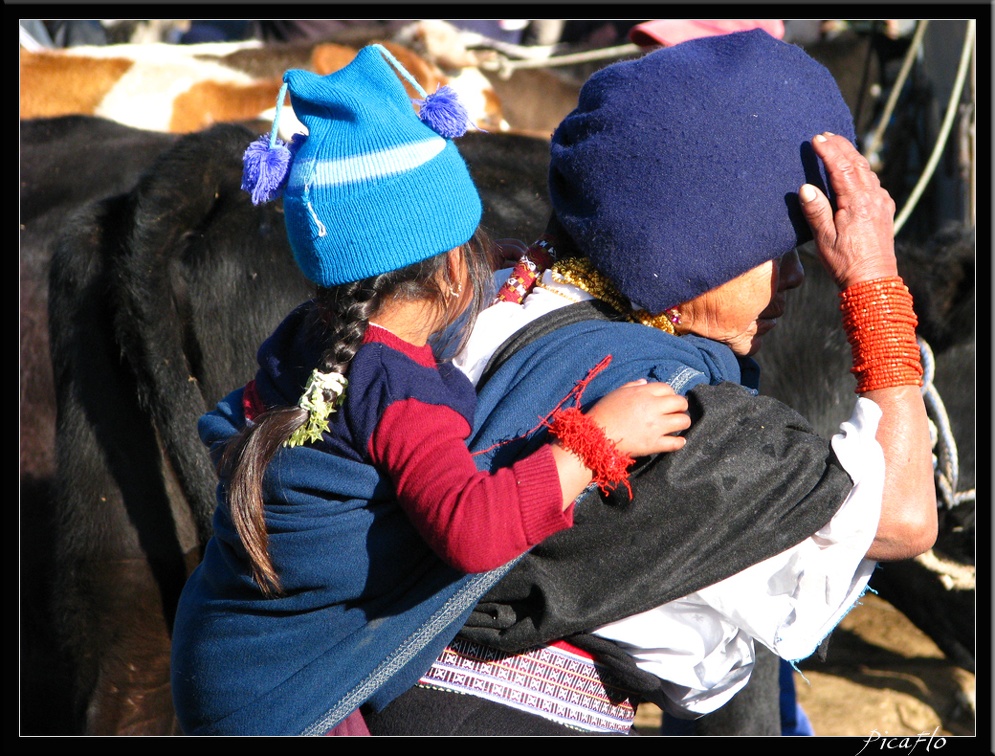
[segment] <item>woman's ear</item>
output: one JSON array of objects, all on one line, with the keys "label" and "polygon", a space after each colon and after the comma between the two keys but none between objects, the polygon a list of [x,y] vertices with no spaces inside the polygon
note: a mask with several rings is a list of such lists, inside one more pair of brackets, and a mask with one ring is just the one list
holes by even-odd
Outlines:
[{"label": "woman's ear", "polygon": [[685,335],[691,332],[691,328],[695,318],[696,310],[696,298],[675,307],[670,308],[665,311],[665,315],[673,325],[674,329],[676,335]]}]

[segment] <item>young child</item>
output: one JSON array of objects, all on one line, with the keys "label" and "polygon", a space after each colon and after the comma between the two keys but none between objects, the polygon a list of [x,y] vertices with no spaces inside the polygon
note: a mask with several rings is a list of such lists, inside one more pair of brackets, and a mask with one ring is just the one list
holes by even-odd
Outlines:
[{"label": "young child", "polygon": [[283,195],[287,231],[296,262],[317,288],[315,298],[294,310],[260,348],[257,377],[201,419],[200,432],[218,462],[221,479],[214,535],[180,599],[173,640],[173,688],[178,718],[186,734],[319,734],[341,722],[343,707],[355,709],[365,699],[338,699],[369,675],[388,675],[398,688],[372,686],[388,701],[427,668],[439,646],[430,646],[407,677],[378,665],[404,647],[420,622],[432,620],[459,628],[460,614],[445,614],[446,593],[463,573],[482,573],[505,565],[550,535],[573,524],[573,500],[593,482],[605,489],[624,483],[633,457],[680,449],[689,420],[686,401],[663,383],[627,383],[581,413],[579,388],[574,403],[536,421],[553,439],[507,468],[478,471],[466,442],[473,426],[476,397],[472,383],[450,364],[437,364],[430,341],[468,311],[463,331],[470,330],[490,275],[491,246],[478,227],[482,204],[453,139],[466,130],[466,115],[447,89],[425,96],[417,115],[397,74],[422,89],[387,51],[376,45],[362,49],[349,66],[326,77],[292,70],[283,77],[296,115],[309,131],[285,147],[273,135],[247,149],[244,186],[257,202]]}]

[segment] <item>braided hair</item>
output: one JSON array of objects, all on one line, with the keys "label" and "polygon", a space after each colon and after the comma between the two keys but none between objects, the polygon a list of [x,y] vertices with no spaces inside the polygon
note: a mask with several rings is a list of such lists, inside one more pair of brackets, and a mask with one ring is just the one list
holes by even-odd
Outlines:
[{"label": "braided hair", "polygon": [[[465,344],[486,296],[491,279],[492,244],[482,228],[472,238],[459,248],[466,266],[472,295],[466,309],[454,307],[453,287],[460,288],[459,282],[450,280],[446,252],[406,267],[358,281],[316,290],[313,309],[306,326],[327,345],[316,367],[320,372],[347,375],[350,363],[360,347],[370,321],[389,299],[428,299],[443,316],[440,331],[456,341],[455,352]],[[308,410],[296,405],[268,408],[229,442],[221,458],[219,472],[228,478],[226,501],[234,527],[246,551],[254,580],[265,596],[281,594],[280,580],[269,553],[262,492],[263,478],[267,467],[279,449],[308,419]],[[447,343],[437,347],[440,351],[453,345]],[[462,321],[456,329],[451,328],[458,319]]]}]

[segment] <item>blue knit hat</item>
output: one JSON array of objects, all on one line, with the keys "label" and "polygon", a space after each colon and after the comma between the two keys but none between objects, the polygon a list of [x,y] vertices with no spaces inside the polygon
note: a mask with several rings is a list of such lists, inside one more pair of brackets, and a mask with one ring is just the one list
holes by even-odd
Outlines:
[{"label": "blue knit hat", "polygon": [[760,29],[687,41],[598,71],[582,86],[577,107],[553,133],[549,185],[554,214],[580,250],[629,298],[633,306],[657,313],[683,303],[811,239],[811,232],[800,210],[797,191],[806,181],[826,190],[825,175],[809,143],[814,136],[827,130],[855,141],[852,117],[830,72],[800,49]]},{"label": "blue knit hat", "polygon": [[[466,165],[451,139],[463,135],[469,124],[467,113],[447,86],[428,96],[398,61],[379,44],[362,48],[347,66],[324,77],[303,69],[286,71],[272,134],[251,144],[244,157],[243,185],[257,203],[283,195],[286,228],[295,259],[307,279],[326,287],[363,279],[414,264],[467,242],[477,230],[483,207]],[[289,146],[275,137],[284,91],[288,91],[295,114],[308,130],[308,136],[296,135]],[[425,97],[417,114],[397,74],[401,74]]]}]

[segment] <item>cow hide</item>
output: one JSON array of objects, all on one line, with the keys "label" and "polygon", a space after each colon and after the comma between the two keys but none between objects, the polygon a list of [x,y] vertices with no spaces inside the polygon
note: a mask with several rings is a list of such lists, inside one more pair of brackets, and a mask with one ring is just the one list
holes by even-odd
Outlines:
[{"label": "cow hide", "polygon": [[[358,48],[329,42],[274,44],[242,42],[181,45],[162,43],[85,46],[39,51],[20,50],[20,118],[27,119],[75,114],[101,116],[135,128],[176,133],[191,133],[224,121],[272,120],[284,71],[299,67],[325,76],[349,64]],[[500,102],[484,78],[446,76],[439,68],[402,45],[386,40],[379,41],[429,94],[446,83],[456,88],[474,123],[482,130],[503,130]],[[282,110],[279,132],[286,139],[302,128],[287,101]],[[424,96],[399,75],[412,99]]]}]

